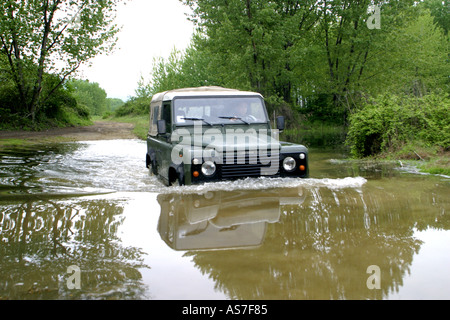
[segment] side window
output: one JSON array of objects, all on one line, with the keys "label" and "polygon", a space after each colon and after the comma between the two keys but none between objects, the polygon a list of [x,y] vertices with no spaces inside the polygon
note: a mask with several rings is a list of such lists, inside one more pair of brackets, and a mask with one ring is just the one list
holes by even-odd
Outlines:
[{"label": "side window", "polygon": [[157,134],[157,122],[159,119],[159,114],[160,106],[151,105],[150,116],[150,117],[149,136],[156,136]]},{"label": "side window", "polygon": [[159,106],[157,106],[153,108],[153,124],[156,125],[158,120],[159,120]]},{"label": "side window", "polygon": [[162,119],[166,121],[166,127],[168,132],[171,132],[172,124],[171,103],[165,103],[163,106],[161,118]]}]

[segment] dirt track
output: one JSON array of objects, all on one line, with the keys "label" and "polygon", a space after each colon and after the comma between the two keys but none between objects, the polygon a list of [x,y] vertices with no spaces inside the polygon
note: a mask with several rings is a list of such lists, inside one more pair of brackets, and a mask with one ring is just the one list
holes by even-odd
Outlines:
[{"label": "dirt track", "polygon": [[133,139],[137,136],[133,134],[134,124],[111,122],[101,122],[95,122],[92,126],[80,127],[58,128],[38,132],[16,131],[0,131],[0,139],[41,139],[55,137],[61,137],[68,140],[80,141],[99,140],[128,139]]}]

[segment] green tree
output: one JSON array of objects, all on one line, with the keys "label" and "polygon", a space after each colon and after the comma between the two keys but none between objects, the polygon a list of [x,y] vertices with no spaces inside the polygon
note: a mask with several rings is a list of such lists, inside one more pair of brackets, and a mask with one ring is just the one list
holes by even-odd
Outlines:
[{"label": "green tree", "polygon": [[181,64],[183,57],[182,53],[174,48],[170,55],[167,59],[160,57],[153,60],[152,80],[149,84],[148,91],[147,95],[151,96],[153,94],[171,89],[179,88],[179,87],[183,86],[181,79]]},{"label": "green tree", "polygon": [[[164,84],[158,88],[178,87],[187,84],[212,84],[261,92],[274,108],[283,108],[287,105],[319,120],[324,120],[347,124],[348,116],[357,111],[372,96],[388,93],[422,96],[430,92],[449,89],[448,70],[448,38],[445,34],[445,18],[449,3],[429,0],[418,3],[411,0],[359,0],[284,1],[254,0],[179,0],[192,9],[191,20],[197,25],[198,35],[194,38],[192,48],[183,56],[170,56],[168,61],[160,60],[155,64],[154,83]],[[369,20],[374,17],[382,22],[380,28],[372,28]]]},{"label": "green tree", "polygon": [[450,0],[427,0],[422,3],[426,8],[430,10],[436,24],[444,31],[445,35],[447,35],[450,28],[450,18],[449,20],[450,12]]},{"label": "green tree", "polygon": [[79,105],[85,106],[89,109],[91,114],[100,116],[104,114],[107,110],[108,106],[107,97],[105,90],[100,87],[98,83],[92,83],[86,80],[73,80],[69,82],[69,86],[73,91],[73,95]]},{"label": "green tree", "polygon": [[223,85],[226,83],[221,79],[220,75],[215,68],[216,64],[211,62],[211,55],[207,48],[203,46],[205,41],[200,34],[195,34],[191,44],[183,53],[175,48],[167,59],[161,57],[153,59],[153,67],[150,80],[146,81],[142,76],[138,83],[138,87],[135,94],[139,97],[144,97],[148,99],[153,95],[159,92],[163,92],[168,90],[185,87],[194,87],[212,85]]},{"label": "green tree", "polygon": [[120,107],[124,105],[124,103],[121,99],[117,98],[108,98],[106,99],[107,105],[107,111],[112,112],[113,112]]},{"label": "green tree", "polygon": [[369,78],[366,82],[367,92],[374,96],[388,92],[395,94],[401,94],[405,93],[417,97],[421,97],[433,92],[445,92],[450,93],[449,80],[450,61],[448,57],[449,47],[448,37],[444,35],[444,31],[436,26],[429,11],[420,9],[414,14],[414,18],[404,25],[398,28],[387,37],[385,44],[387,50],[378,59],[374,59],[370,72]]},{"label": "green tree", "polygon": [[318,1],[305,1],[301,2],[288,0],[280,1],[223,0],[205,1],[191,1],[187,0],[182,2],[190,7],[193,13],[191,18],[205,36],[203,47],[210,53],[212,62],[223,83],[236,88],[257,90],[267,96],[278,96],[291,103],[293,89],[292,85],[293,77],[290,51],[295,42],[317,22]]},{"label": "green tree", "polygon": [[[120,0],[48,0],[44,1],[30,0],[3,0],[0,5],[1,10],[0,19],[0,45],[1,53],[7,57],[10,75],[14,82],[19,100],[20,112],[35,121],[37,113],[46,100],[50,98],[66,80],[71,75],[84,63],[100,53],[110,51],[113,47],[115,38],[118,28],[113,22],[115,15],[115,7]],[[43,96],[43,86],[45,75],[53,72],[60,76],[60,81],[47,91],[47,95]]]},{"label": "green tree", "polygon": [[[320,18],[311,35],[298,42],[294,50],[294,54],[299,65],[298,84],[300,94],[307,96],[312,93],[317,96],[323,95],[328,96],[328,103],[330,110],[345,115],[359,105],[361,99],[367,93],[367,89],[373,81],[380,81],[376,77],[391,66],[389,53],[393,44],[391,35],[396,33],[398,29],[409,22],[413,16],[410,1],[330,1],[324,0],[320,10]],[[376,17],[381,23],[380,29],[369,28],[369,19],[374,15],[373,8],[379,9],[380,15]],[[397,62],[399,57],[395,57]]]}]

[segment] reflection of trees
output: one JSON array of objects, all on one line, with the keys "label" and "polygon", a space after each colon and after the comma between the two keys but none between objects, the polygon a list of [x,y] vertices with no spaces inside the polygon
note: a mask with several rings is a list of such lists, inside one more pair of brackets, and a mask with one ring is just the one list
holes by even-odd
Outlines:
[{"label": "reflection of trees", "polygon": [[[141,250],[133,247],[123,247],[117,234],[118,227],[123,223],[122,208],[119,203],[103,200],[79,201],[81,202],[45,200],[31,201],[18,204],[0,205],[0,260],[0,296],[18,299],[113,298],[142,298],[144,290],[138,268],[143,267]],[[71,264],[81,268],[81,290],[69,291],[66,284],[68,278],[67,269]]]},{"label": "reflection of trees", "polygon": [[[283,206],[280,223],[269,226],[263,247],[251,250],[189,252],[198,268],[216,281],[217,287],[225,292],[233,299],[380,299],[397,290],[403,283],[403,278],[409,271],[414,254],[419,251],[421,244],[413,235],[415,229],[438,228],[450,229],[449,222],[445,215],[445,207],[448,203],[445,192],[427,192],[426,188],[414,191],[410,188],[403,194],[391,193],[389,189],[374,187],[363,191],[352,189],[333,190],[326,188],[309,188],[304,204],[297,206]],[[378,265],[381,270],[381,290],[369,290],[366,285],[368,277],[367,268],[372,265]]]}]

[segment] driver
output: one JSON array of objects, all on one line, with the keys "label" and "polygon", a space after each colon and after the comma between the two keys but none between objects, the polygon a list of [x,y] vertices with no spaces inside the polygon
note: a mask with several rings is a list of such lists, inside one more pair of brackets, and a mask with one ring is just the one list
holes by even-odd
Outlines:
[{"label": "driver", "polygon": [[247,103],[245,102],[239,102],[237,106],[234,108],[232,116],[236,117],[230,120],[232,120],[233,121],[241,119],[247,121],[256,121],[256,118],[253,116],[249,114],[249,107]]}]

